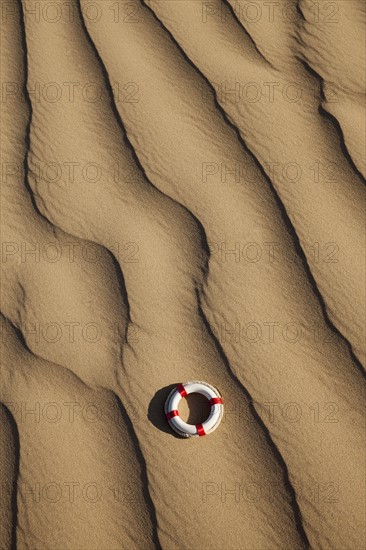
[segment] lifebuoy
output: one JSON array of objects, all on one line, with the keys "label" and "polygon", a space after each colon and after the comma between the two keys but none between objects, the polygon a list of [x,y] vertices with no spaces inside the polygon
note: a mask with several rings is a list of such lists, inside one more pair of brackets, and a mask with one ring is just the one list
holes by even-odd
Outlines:
[{"label": "lifebuoy", "polygon": [[[165,414],[168,421],[173,430],[183,437],[199,437],[213,432],[219,425],[223,416],[223,403],[221,395],[216,388],[205,382],[192,381],[182,384],[178,384],[170,393],[165,403]],[[209,401],[211,406],[211,410],[207,419],[201,424],[194,425],[186,423],[180,418],[178,408],[180,400],[192,393],[198,393],[204,395]]]}]

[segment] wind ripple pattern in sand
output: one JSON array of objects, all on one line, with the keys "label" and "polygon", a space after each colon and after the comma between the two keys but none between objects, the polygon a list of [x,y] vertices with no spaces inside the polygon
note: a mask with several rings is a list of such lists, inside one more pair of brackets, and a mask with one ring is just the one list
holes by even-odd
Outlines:
[{"label": "wind ripple pattern in sand", "polygon": [[[4,129],[1,154],[6,171],[2,179],[2,332],[3,336],[1,410],[3,441],[0,456],[5,475],[2,515],[3,547],[36,548],[206,548],[214,544],[221,548],[363,548],[365,513],[363,463],[364,266],[362,262],[364,205],[361,123],[351,124],[362,111],[362,59],[356,49],[346,75],[339,66],[346,47],[342,27],[360,37],[363,12],[358,2],[337,2],[340,25],[325,25],[324,17],[313,21],[310,1],[294,2],[291,22],[284,16],[251,24],[239,2],[154,1],[130,2],[117,13],[113,2],[72,1],[58,19],[46,8],[46,3],[27,0],[6,6],[2,24],[2,80],[7,86],[0,113]],[[170,433],[161,414],[165,396],[175,382],[204,378],[220,388],[227,404],[226,418],[214,436],[185,443]],[[290,82],[302,93],[298,102],[290,94]],[[261,97],[257,102],[249,95],[248,81]]]}]

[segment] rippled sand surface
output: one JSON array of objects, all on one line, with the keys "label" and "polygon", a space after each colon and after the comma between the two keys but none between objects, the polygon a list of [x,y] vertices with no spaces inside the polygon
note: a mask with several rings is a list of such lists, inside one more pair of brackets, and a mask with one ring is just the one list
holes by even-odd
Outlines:
[{"label": "rippled sand surface", "polygon": [[[1,320],[2,340],[0,397],[1,549],[97,550],[148,549],[292,550],[296,549],[361,550],[365,547],[365,147],[365,4],[360,0],[206,1],[195,0],[91,1],[2,0],[1,45],[1,240]],[[220,389],[225,405],[225,418],[213,435],[185,440],[174,436],[163,415],[164,401],[175,383],[202,379]],[[202,402],[192,402],[180,412],[195,422],[200,421]]]}]

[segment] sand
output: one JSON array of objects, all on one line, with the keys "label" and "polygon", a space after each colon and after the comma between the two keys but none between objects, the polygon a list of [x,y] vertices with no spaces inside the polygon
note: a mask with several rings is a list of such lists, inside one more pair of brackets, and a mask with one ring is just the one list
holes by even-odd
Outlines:
[{"label": "sand", "polygon": [[[1,72],[2,87],[1,192],[1,321],[2,339],[0,396],[1,548],[69,550],[154,548],[246,550],[301,549],[359,550],[365,547],[365,185],[365,95],[364,4],[358,0],[326,2],[155,0],[125,2],[76,0],[70,2],[2,1]],[[211,435],[187,440],[174,435],[163,415],[164,401],[176,383],[202,379],[218,388],[225,402],[225,415],[219,428]],[[181,415],[192,423],[201,422],[208,407],[199,398],[182,404]]]}]

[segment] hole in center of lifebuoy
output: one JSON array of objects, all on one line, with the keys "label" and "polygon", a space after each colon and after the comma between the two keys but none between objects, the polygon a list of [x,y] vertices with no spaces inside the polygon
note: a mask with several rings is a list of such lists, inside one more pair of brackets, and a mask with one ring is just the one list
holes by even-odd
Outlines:
[{"label": "hole in center of lifebuoy", "polygon": [[199,424],[204,422],[208,417],[210,413],[211,407],[208,399],[202,395],[198,393],[191,393],[181,400],[179,404],[179,414],[182,420],[187,423],[192,424]]}]

